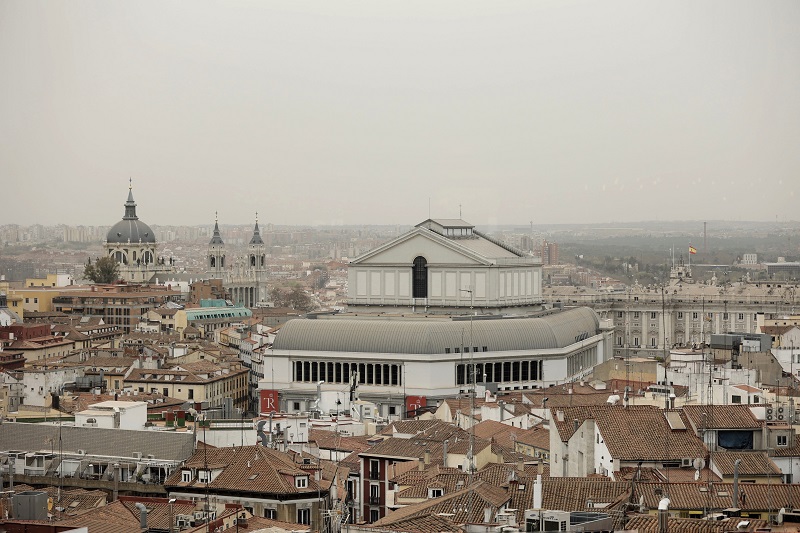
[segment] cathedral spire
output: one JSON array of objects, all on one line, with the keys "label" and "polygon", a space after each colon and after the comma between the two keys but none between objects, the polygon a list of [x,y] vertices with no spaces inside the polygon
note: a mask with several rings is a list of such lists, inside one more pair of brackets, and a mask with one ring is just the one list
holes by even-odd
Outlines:
[{"label": "cathedral spire", "polygon": [[221,237],[218,224],[218,214],[219,213],[215,212],[215,224],[212,238],[209,244],[212,245],[223,245],[224,243]]},{"label": "cathedral spire", "polygon": [[124,205],[125,205],[125,214],[122,220],[137,220],[138,218],[136,214],[136,204],[133,197],[132,190],[132,178],[129,178],[129,192],[127,200]]},{"label": "cathedral spire", "polygon": [[249,243],[251,245],[263,245],[264,243],[260,235],[260,232],[258,224],[258,214],[256,211],[256,218],[254,230],[253,235]]}]

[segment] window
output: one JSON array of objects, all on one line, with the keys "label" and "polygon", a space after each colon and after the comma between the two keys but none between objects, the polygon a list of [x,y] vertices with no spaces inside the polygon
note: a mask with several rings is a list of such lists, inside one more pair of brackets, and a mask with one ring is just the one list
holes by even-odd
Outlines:
[{"label": "window", "polygon": [[192,388],[188,388],[190,389],[187,389],[188,395],[188,399],[194,399],[194,392]]},{"label": "window", "polygon": [[299,411],[300,409],[300,402],[296,402],[298,401],[292,403],[294,412],[295,411]]},{"label": "window", "polygon": [[38,299],[36,296],[34,299],[34,303],[38,303]]},{"label": "window", "polygon": [[443,489],[439,488],[433,488],[429,489],[429,498],[434,498],[441,497],[443,494]]},{"label": "window", "polygon": [[743,313],[739,313],[738,316],[738,320],[743,321],[744,319],[744,315]]},{"label": "window", "polygon": [[310,525],[310,509],[307,508],[303,509],[297,509],[297,523],[302,524]]},{"label": "window", "polygon": [[678,312],[677,314],[677,318],[679,319],[683,319],[684,317],[684,313],[682,312]]},{"label": "window", "polygon": [[379,520],[379,510],[374,509],[370,509],[370,522],[375,522]]},{"label": "window", "polygon": [[639,339],[638,337],[634,337],[634,343],[633,343],[635,347],[638,347],[639,345]]},{"label": "window", "polygon": [[266,508],[264,509],[263,510],[263,514],[264,518],[273,519],[273,520],[277,519],[277,513],[276,509]]},{"label": "window", "polygon": [[692,319],[694,320],[698,320],[698,314],[697,312],[693,312],[692,315]]},{"label": "window", "polygon": [[182,474],[181,481],[185,483],[191,482],[192,478],[191,471],[189,470],[182,470]]},{"label": "window", "polygon": [[729,318],[729,313],[725,312],[724,314],[723,312],[723,320],[728,320]]},{"label": "window", "polygon": [[787,446],[788,444],[788,439],[787,435],[778,435],[776,438],[776,445],[779,446]]},{"label": "window", "polygon": [[637,311],[638,312],[634,312],[634,319],[638,319],[640,315],[641,314]]},{"label": "window", "polygon": [[165,396],[169,396],[169,389],[166,387],[164,387],[163,390],[163,395]]},{"label": "window", "polygon": [[650,342],[650,346],[653,348],[657,347],[657,341],[655,337],[651,337]]},{"label": "window", "polygon": [[427,298],[428,285],[427,282],[427,262],[425,258],[420,255],[413,260],[413,298]]},{"label": "window", "polygon": [[740,404],[742,399],[741,396],[742,395],[732,395],[731,402],[732,403],[736,404]]},{"label": "window", "polygon": [[650,318],[652,319],[656,319],[657,317],[657,313],[655,312],[651,312],[650,315],[651,315]]},{"label": "window", "polygon": [[295,484],[296,488],[307,488],[308,486],[308,477],[306,476],[295,476]]},{"label": "window", "polygon": [[623,312],[621,311],[617,311],[617,318],[623,318]]}]

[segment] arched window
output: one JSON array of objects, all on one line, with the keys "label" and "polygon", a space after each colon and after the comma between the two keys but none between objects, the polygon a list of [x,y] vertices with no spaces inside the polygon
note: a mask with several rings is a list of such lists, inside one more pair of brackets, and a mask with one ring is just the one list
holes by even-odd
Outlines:
[{"label": "arched window", "polygon": [[251,267],[255,267],[256,265],[256,257],[255,255],[251,255],[250,258],[250,265]]},{"label": "arched window", "polygon": [[421,256],[419,256],[414,259],[413,266],[413,298],[427,298],[428,287],[427,278],[427,262],[425,258]]},{"label": "arched window", "polygon": [[210,265],[212,268],[215,267],[216,262],[216,258],[215,256],[211,256],[210,259]]}]

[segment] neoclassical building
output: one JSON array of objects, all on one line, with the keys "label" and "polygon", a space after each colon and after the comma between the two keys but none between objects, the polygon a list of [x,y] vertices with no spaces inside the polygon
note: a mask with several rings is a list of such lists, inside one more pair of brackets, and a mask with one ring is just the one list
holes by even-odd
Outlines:
[{"label": "neoclassical building", "polygon": [[350,262],[348,278],[348,306],[351,311],[392,312],[408,312],[428,314],[466,314],[470,313],[489,314],[523,313],[541,309],[542,297],[541,289],[542,267],[540,260],[477,231],[472,224],[458,219],[427,219],[412,230]]},{"label": "neoclassical building", "polygon": [[472,225],[460,220],[427,220],[405,234],[354,260],[349,268],[349,313],[292,320],[283,325],[267,355],[271,361],[259,386],[267,395],[278,391],[281,410],[293,412],[310,410],[315,404],[318,385],[323,396],[340,395],[345,409],[349,408],[348,385],[356,384],[360,399],[376,402],[382,416],[402,415],[405,398],[424,397],[428,403],[464,392],[476,384],[509,391],[541,388],[585,377],[594,366],[612,356],[612,328],[610,321],[601,321],[593,309],[583,308],[564,311],[541,308],[541,263],[476,231]]},{"label": "neoclassical building", "polygon": [[266,246],[261,236],[257,216],[253,233],[249,242],[246,254],[242,257],[235,258],[232,262],[228,261],[226,247],[219,229],[218,220],[215,220],[214,232],[209,244],[207,254],[207,271],[206,276],[210,279],[221,279],[225,288],[229,290],[235,304],[246,307],[254,307],[258,304],[268,300],[268,271],[266,267]]},{"label": "neoclassical building", "polygon": [[174,272],[171,259],[166,260],[162,257],[157,257],[157,245],[155,233],[148,225],[139,219],[136,213],[137,205],[134,201],[131,184],[127,200],[124,205],[125,211],[122,220],[118,222],[108,231],[105,246],[108,255],[114,258],[119,266],[120,278],[130,282],[148,283],[157,276],[169,275]]}]

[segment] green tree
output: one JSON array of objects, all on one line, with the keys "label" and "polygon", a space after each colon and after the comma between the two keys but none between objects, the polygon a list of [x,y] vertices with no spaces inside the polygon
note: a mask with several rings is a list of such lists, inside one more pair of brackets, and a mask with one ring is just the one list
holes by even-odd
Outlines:
[{"label": "green tree", "polygon": [[117,262],[110,256],[104,256],[92,263],[91,259],[88,260],[84,270],[83,277],[97,283],[113,283],[119,279],[119,267]]}]

